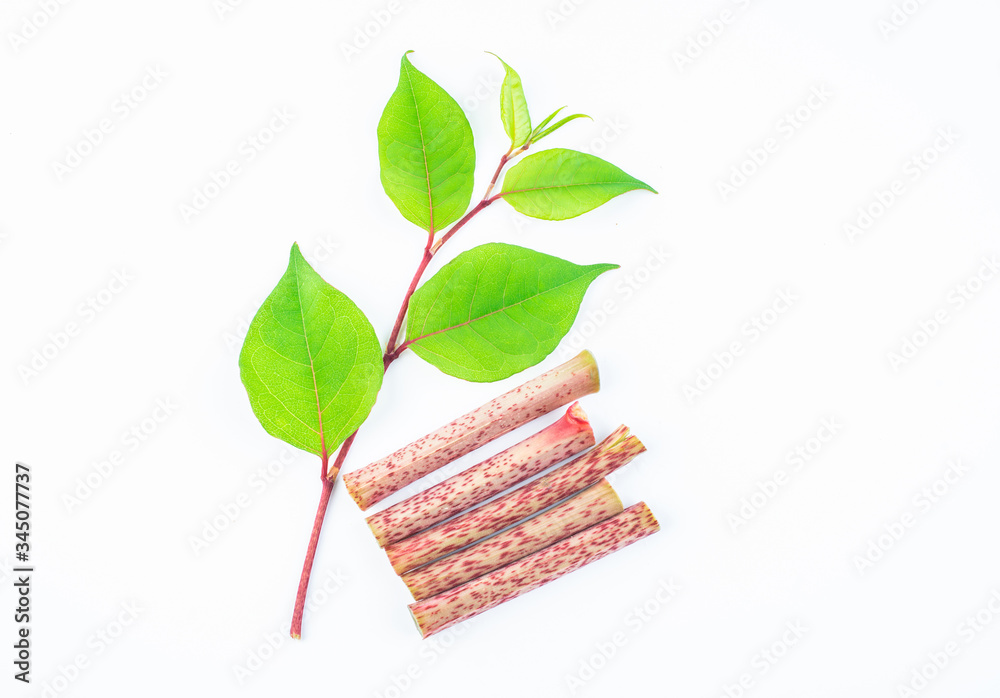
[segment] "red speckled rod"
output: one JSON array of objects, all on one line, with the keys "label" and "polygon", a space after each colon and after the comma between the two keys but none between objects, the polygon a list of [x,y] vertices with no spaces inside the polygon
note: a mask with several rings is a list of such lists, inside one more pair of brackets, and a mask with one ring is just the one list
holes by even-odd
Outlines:
[{"label": "red speckled rod", "polygon": [[630,461],[646,449],[639,439],[630,435],[627,427],[621,426],[607,438],[590,451],[540,478],[450,520],[386,547],[385,551],[397,574],[401,574],[459,549],[520,521],[589,487]]},{"label": "red speckled rod", "polygon": [[367,522],[380,545],[385,546],[403,539],[487,500],[491,497],[594,445],[595,441],[593,431],[579,403],[574,403],[561,418],[534,435],[438,484],[367,518]]},{"label": "red speckled rod", "polygon": [[602,479],[599,483],[581,492],[563,503],[495,536],[401,576],[416,601],[428,598],[513,562],[622,512],[623,507],[619,497],[607,480]]},{"label": "red speckled rod", "polygon": [[409,605],[409,609],[423,637],[427,637],[567,574],[658,531],[660,526],[645,503],[640,502],[614,517],[499,569],[433,597]]},{"label": "red speckled rod", "polygon": [[344,476],[344,481],[350,495],[363,511],[405,486],[490,441],[534,419],[599,389],[599,376],[595,360],[590,352],[584,351],[573,359],[517,387],[386,457]]}]

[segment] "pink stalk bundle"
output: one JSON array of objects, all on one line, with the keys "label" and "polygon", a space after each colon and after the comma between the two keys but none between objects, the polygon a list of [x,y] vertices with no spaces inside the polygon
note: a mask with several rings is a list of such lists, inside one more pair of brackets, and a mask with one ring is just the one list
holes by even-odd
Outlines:
[{"label": "pink stalk bundle", "polygon": [[605,479],[566,501],[495,536],[432,563],[403,574],[401,578],[409,589],[415,600],[421,600],[442,592],[519,559],[621,512],[623,508],[620,498]]},{"label": "pink stalk bundle", "polygon": [[[656,520],[643,502],[626,509],[605,477],[646,450],[624,424],[597,445],[586,415],[576,402],[558,420],[515,445],[403,501],[366,518],[373,533],[416,601],[408,607],[424,638],[525,593],[659,530]],[[598,371],[592,355],[585,351],[570,361],[505,394],[381,460],[344,477],[351,495],[363,510],[432,471],[539,416],[599,389]],[[529,483],[525,481],[592,446],[591,450]]]},{"label": "pink stalk bundle", "polygon": [[405,486],[490,441],[532,420],[572,401],[599,389],[599,376],[594,358],[587,350],[575,358],[508,392],[384,458],[343,477],[349,493],[362,510],[366,509]]},{"label": "pink stalk bundle", "polygon": [[401,574],[499,531],[588,487],[629,462],[646,448],[625,426],[620,426],[607,438],[586,454],[546,475],[503,496],[445,522],[389,546],[385,550],[397,574]]},{"label": "pink stalk bundle", "polygon": [[594,445],[595,439],[586,415],[578,403],[574,403],[561,418],[541,431],[506,450],[432,487],[367,518],[367,523],[382,547],[394,543],[485,501],[495,495]]},{"label": "pink stalk bundle", "polygon": [[433,597],[412,603],[409,609],[423,637],[429,636],[543,585],[660,530],[659,525],[645,503],[638,503],[616,516],[506,566]]}]

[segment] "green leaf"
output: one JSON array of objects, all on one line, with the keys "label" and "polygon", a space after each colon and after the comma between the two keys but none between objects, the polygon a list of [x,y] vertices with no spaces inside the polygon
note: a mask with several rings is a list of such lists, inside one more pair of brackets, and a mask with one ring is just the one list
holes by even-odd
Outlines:
[{"label": "green leaf", "polygon": [[491,242],[462,253],[451,261],[413,294],[407,317],[407,344],[419,356],[447,374],[470,381],[487,382],[503,379],[538,363],[554,350],[573,323],[586,289],[597,276],[618,266],[609,264],[580,266],[559,258],[512,245]]},{"label": "green leaf", "polygon": [[580,118],[587,118],[593,120],[589,115],[581,114],[574,114],[562,119],[552,126],[532,136],[532,142],[536,142],[549,135],[571,121]]},{"label": "green leaf", "polygon": [[554,111],[554,112],[544,119],[541,123],[536,126],[532,135],[533,138],[539,132],[563,109],[567,107],[563,106]]},{"label": "green leaf", "polygon": [[636,189],[644,189],[657,193],[650,186],[632,177],[617,167],[593,155],[566,149],[550,149],[528,156],[506,174],[500,194],[516,210],[528,216],[548,220],[562,220],[575,217],[593,209],[621,194]]},{"label": "green leaf", "polygon": [[529,143],[534,143],[540,140],[574,119],[581,118],[593,119],[589,115],[581,114],[574,114],[561,120],[550,128],[545,128],[549,123],[566,106],[562,106],[556,110],[535,127],[528,139]]},{"label": "green leaf", "polygon": [[371,410],[382,382],[383,366],[379,342],[371,325],[363,313],[347,296],[324,281],[306,262],[297,245],[293,245],[287,270],[252,320],[239,359],[240,373],[254,412],[266,431],[294,446],[319,455],[330,454],[363,423]]},{"label": "green leaf", "polygon": [[498,56],[491,53],[501,62],[506,72],[501,88],[501,96],[500,100],[501,116],[505,131],[511,140],[511,149],[522,146],[527,140],[532,131],[529,113],[520,77],[517,72]]},{"label": "green leaf", "polygon": [[427,76],[415,69],[405,53],[402,58],[398,85],[385,107],[377,129],[381,180],[386,193],[406,219],[432,234],[461,217],[468,207],[472,195],[475,155],[472,130],[464,113],[455,100]]}]

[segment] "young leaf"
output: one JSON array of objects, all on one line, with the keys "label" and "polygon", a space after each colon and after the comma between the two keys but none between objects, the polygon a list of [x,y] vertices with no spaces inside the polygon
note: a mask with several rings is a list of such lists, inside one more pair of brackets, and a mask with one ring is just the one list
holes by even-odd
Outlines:
[{"label": "young leaf", "polygon": [[592,117],[587,115],[578,113],[569,116],[562,119],[552,126],[535,134],[531,138],[532,142],[536,142],[549,135],[563,126],[567,123],[578,118],[587,118],[592,120]]},{"label": "young leaf", "polygon": [[540,123],[536,126],[532,134],[532,138],[538,133],[561,111],[567,107],[564,106],[557,109]]},{"label": "young leaf", "polygon": [[562,220],[575,217],[593,209],[621,194],[636,189],[644,189],[657,193],[650,186],[632,177],[617,167],[593,155],[566,149],[549,149],[526,157],[506,174],[500,196],[518,211],[528,216],[548,220]]},{"label": "young leaf", "polygon": [[471,381],[490,382],[508,377],[538,363],[554,350],[573,323],[586,289],[597,276],[618,266],[609,264],[580,266],[559,258],[509,244],[489,243],[462,253],[451,261],[413,294],[407,317],[407,342],[416,354],[449,375]]},{"label": "young leaf", "polygon": [[415,69],[405,53],[402,58],[398,85],[385,107],[377,129],[381,180],[386,193],[406,219],[431,233],[441,229],[459,218],[466,210],[471,199],[475,161],[473,135],[468,120],[457,102],[427,76]]},{"label": "young leaf", "polygon": [[496,54],[491,54],[501,62],[506,72],[501,88],[501,96],[500,100],[501,116],[505,131],[511,140],[511,149],[524,145],[532,131],[529,113],[520,77],[516,71],[512,68]]},{"label": "young leaf", "polygon": [[254,412],[266,431],[294,446],[319,455],[332,453],[367,418],[382,383],[383,365],[378,338],[364,314],[348,297],[324,281],[304,259],[297,245],[293,245],[287,270],[252,320],[239,359],[240,373]]}]

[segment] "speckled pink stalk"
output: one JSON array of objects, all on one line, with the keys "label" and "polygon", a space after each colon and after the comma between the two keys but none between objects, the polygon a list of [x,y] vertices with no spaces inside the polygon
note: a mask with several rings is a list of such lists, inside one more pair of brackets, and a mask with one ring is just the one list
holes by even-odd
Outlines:
[{"label": "speckled pink stalk", "polygon": [[599,373],[591,352],[584,351],[573,359],[502,395],[388,456],[344,476],[344,482],[351,497],[364,510],[407,485],[488,442],[534,419],[599,389]]},{"label": "speckled pink stalk", "polygon": [[623,507],[619,497],[607,480],[602,479],[599,483],[576,495],[563,503],[495,536],[432,563],[406,573],[401,577],[416,601],[428,598],[536,552],[554,543],[622,512]]},{"label": "speckled pink stalk", "polygon": [[646,449],[635,436],[629,435],[627,426],[620,426],[615,432],[586,454],[538,479],[494,500],[429,529],[386,547],[385,552],[398,575],[448,554],[516,523],[594,484],[631,460]]},{"label": "speckled pink stalk", "polygon": [[658,531],[660,526],[645,503],[639,502],[616,516],[497,570],[433,597],[408,605],[411,613],[423,637],[427,637],[521,595],[582,567]]},{"label": "speckled pink stalk", "polygon": [[595,441],[593,431],[579,403],[574,403],[561,418],[534,435],[438,484],[367,518],[367,522],[381,547],[396,542],[416,533],[485,501],[495,495],[594,445]]}]

